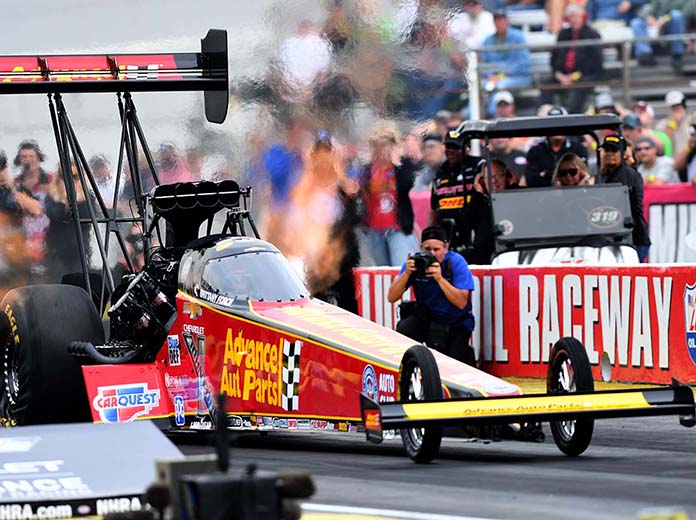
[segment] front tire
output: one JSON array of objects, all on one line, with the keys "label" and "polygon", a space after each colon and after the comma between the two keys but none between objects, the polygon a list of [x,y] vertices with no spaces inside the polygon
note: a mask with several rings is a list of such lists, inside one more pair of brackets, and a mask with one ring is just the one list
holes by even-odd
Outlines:
[{"label": "front tire", "polygon": [[[547,394],[563,394],[579,392],[594,392],[594,386],[590,363],[584,346],[576,338],[567,337],[559,340],[553,347],[547,373]],[[556,446],[564,453],[570,456],[577,456],[584,452],[590,444],[593,432],[594,420],[583,419],[581,420],[551,421],[550,426]]]},{"label": "front tire", "polygon": [[[438,367],[431,351],[423,345],[415,345],[404,352],[399,372],[399,401],[412,401],[436,399],[442,399],[442,385]],[[403,445],[408,455],[414,462],[423,464],[429,463],[438,455],[443,434],[442,428],[431,427],[419,428],[401,429],[400,433]]]},{"label": "front tire", "polygon": [[0,365],[3,371],[0,381],[0,424],[7,426],[46,423],[59,423],[89,421],[91,416],[85,385],[80,364],[68,353],[68,346],[71,341],[89,341],[95,344],[103,343],[104,337],[102,325],[92,300],[83,288],[65,285],[38,285],[18,288],[7,293],[0,304]]}]

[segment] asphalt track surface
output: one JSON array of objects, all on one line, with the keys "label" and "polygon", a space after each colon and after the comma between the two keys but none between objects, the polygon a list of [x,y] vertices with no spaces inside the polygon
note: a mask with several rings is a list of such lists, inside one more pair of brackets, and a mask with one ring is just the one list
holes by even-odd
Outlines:
[{"label": "asphalt track surface", "polygon": [[[680,427],[676,416],[596,421],[592,445],[581,457],[569,458],[558,451],[545,424],[546,441],[542,443],[511,441],[488,442],[446,438],[439,458],[431,465],[415,465],[403,453],[398,438],[379,445],[368,444],[361,434],[310,432],[301,434],[278,431],[265,434],[248,432],[231,440],[231,467],[241,468],[253,462],[262,470],[278,471],[286,469],[304,470],[312,473],[317,491],[310,503],[386,509],[422,513],[429,515],[451,515],[487,519],[625,519],[648,518],[647,513],[656,508],[663,513],[675,510],[686,512],[691,520],[696,518],[696,429]],[[199,438],[194,442],[192,436],[177,436],[172,438],[185,454],[213,453],[214,449]]]}]

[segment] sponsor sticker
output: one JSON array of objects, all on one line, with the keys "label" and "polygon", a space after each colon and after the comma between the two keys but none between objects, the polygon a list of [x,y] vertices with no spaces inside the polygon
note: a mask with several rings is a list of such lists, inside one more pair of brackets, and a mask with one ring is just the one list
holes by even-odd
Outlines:
[{"label": "sponsor sticker", "polygon": [[379,430],[381,427],[381,421],[380,412],[376,410],[365,410],[365,428],[369,430]]},{"label": "sponsor sticker", "polygon": [[371,364],[367,364],[363,370],[362,379],[362,393],[374,401],[378,401],[378,389],[377,378],[375,370]]},{"label": "sponsor sticker", "polygon": [[167,338],[168,351],[169,355],[169,362],[170,366],[181,366],[181,352],[179,339],[178,335],[169,335]]},{"label": "sponsor sticker", "polygon": [[205,417],[200,417],[191,423],[190,428],[200,430],[212,430],[214,427],[213,423]]},{"label": "sponsor sticker", "polygon": [[335,430],[335,425],[333,422],[324,420],[318,420],[312,419],[310,422],[311,429],[316,430],[322,430],[331,431]]},{"label": "sponsor sticker", "polygon": [[132,384],[98,387],[98,392],[93,401],[94,408],[99,414],[101,421],[109,423],[130,422],[141,416],[147,415],[154,408],[159,407],[160,393],[159,389],[149,389],[147,383],[136,383]]},{"label": "sponsor sticker", "polygon": [[273,426],[276,428],[283,429],[287,429],[288,427],[288,420],[285,418],[280,418],[274,417],[273,420]]},{"label": "sponsor sticker", "polygon": [[185,402],[183,396],[178,395],[174,397],[175,422],[176,426],[183,426],[185,423]]}]

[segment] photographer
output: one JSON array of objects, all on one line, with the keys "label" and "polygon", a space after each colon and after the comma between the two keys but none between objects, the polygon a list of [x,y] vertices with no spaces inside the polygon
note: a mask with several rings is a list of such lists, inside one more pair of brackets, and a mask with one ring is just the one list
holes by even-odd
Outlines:
[{"label": "photographer", "polygon": [[[475,365],[475,356],[469,342],[475,323],[469,296],[474,287],[474,282],[466,260],[456,252],[449,250],[445,231],[441,227],[433,226],[423,229],[421,247],[422,251],[409,257],[402,267],[400,274],[393,282],[388,291],[388,299],[390,303],[395,303],[409,287],[413,286],[416,299],[415,306],[412,310],[405,303],[401,303],[402,318],[397,325],[397,331],[419,342],[425,342],[428,346],[469,365]],[[411,311],[407,317],[407,309]]]}]

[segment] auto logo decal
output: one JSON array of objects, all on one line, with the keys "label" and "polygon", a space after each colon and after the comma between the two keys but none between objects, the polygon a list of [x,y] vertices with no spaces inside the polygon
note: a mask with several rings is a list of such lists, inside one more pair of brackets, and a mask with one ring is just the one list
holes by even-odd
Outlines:
[{"label": "auto logo decal", "polygon": [[692,360],[696,365],[696,283],[691,285],[686,285],[684,295],[685,326],[686,336],[686,341],[687,349]]},{"label": "auto logo decal", "polygon": [[622,213],[616,208],[608,206],[596,207],[588,213],[588,221],[591,226],[602,229],[615,227],[623,218]]},{"label": "auto logo decal", "polygon": [[149,414],[151,410],[159,405],[160,393],[159,389],[149,389],[147,383],[138,383],[133,384],[98,387],[98,392],[93,401],[94,409],[99,412],[100,417],[103,422],[109,423],[130,422],[141,416]]},{"label": "auto logo decal", "polygon": [[183,303],[183,313],[188,315],[192,320],[196,320],[200,316],[201,316],[203,311],[201,305],[195,302],[187,301]]}]

